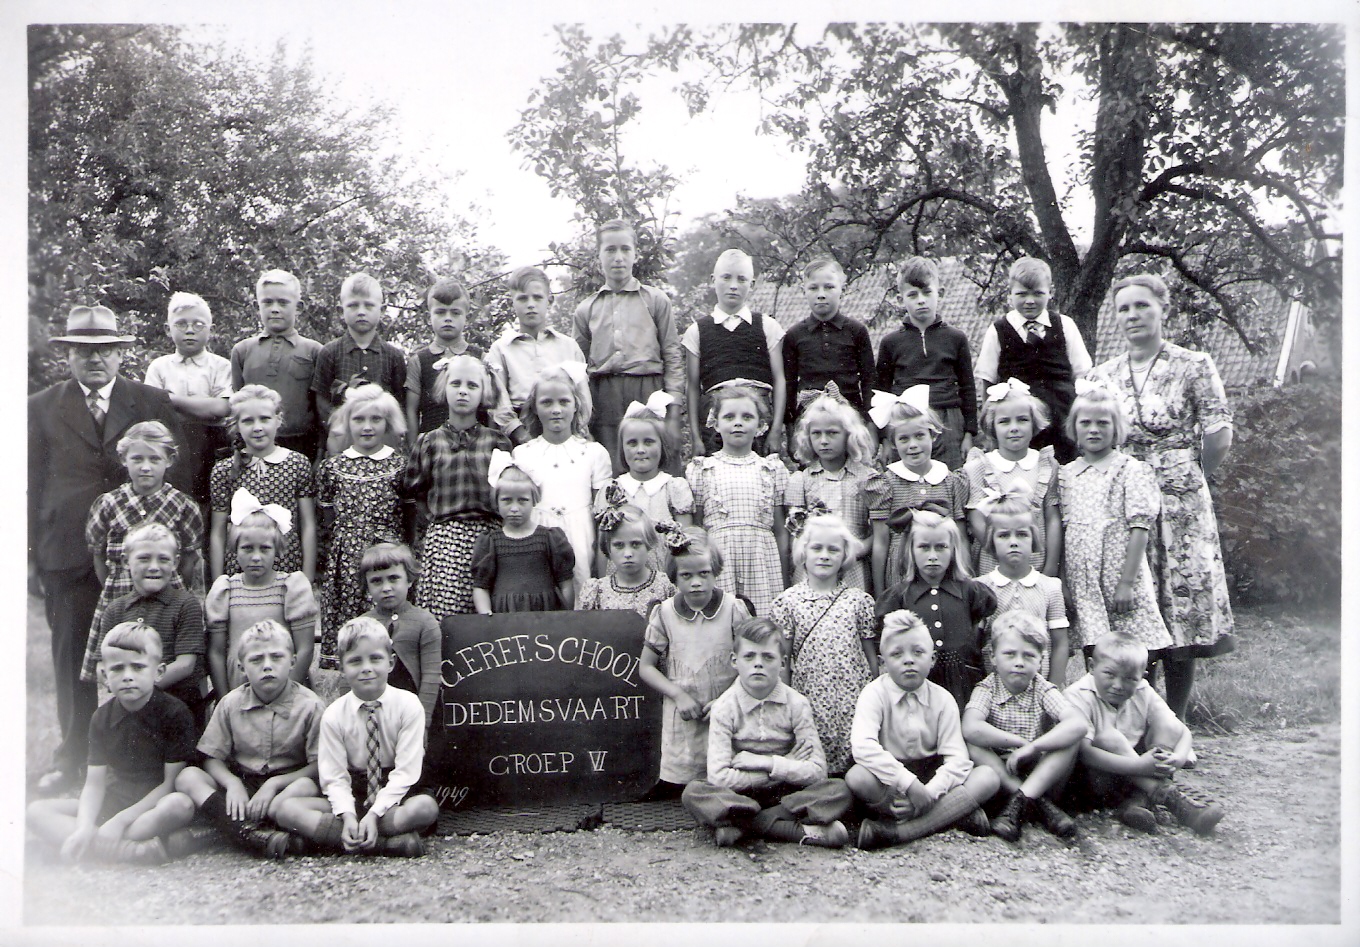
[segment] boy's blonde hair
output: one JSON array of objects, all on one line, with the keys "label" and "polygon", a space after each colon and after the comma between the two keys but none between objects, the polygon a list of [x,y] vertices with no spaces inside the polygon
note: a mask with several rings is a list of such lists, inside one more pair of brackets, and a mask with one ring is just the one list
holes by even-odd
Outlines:
[{"label": "boy's blonde hair", "polygon": [[737,642],[744,639],[756,644],[763,644],[773,638],[778,645],[781,656],[787,658],[789,651],[789,642],[784,629],[768,618],[752,618],[737,624],[733,630],[733,655],[737,650]]},{"label": "boy's blonde hair", "polygon": [[115,649],[144,654],[152,663],[160,663],[163,656],[163,646],[160,636],[154,628],[142,620],[122,622],[114,626],[105,637],[100,646],[101,660],[106,660],[108,651]]},{"label": "boy's blonde hair", "polygon": [[382,412],[389,433],[401,436],[406,433],[407,426],[404,413],[393,396],[376,383],[367,383],[346,390],[343,403],[334,412],[329,423],[329,433],[339,439],[339,446],[342,450],[352,446],[353,442],[349,428],[350,419],[356,411],[371,404]]},{"label": "boy's blonde hair", "polygon": [[632,235],[636,244],[638,235],[636,227],[628,221],[620,218],[615,218],[599,224],[596,233],[596,246],[597,252],[602,244],[604,235],[610,232],[627,232]]},{"label": "boy's blonde hair", "polygon": [[134,546],[151,542],[171,542],[178,555],[179,547],[178,538],[172,530],[160,523],[151,521],[139,525],[128,531],[124,539],[123,548],[125,560],[130,558]]},{"label": "boy's blonde hair", "polygon": [[384,299],[384,292],[378,280],[365,272],[359,272],[346,277],[341,286],[340,291],[341,298],[347,295],[361,295],[376,300],[381,303]]},{"label": "boy's blonde hair", "polygon": [[1146,670],[1148,659],[1148,649],[1141,641],[1127,634],[1112,631],[1101,635],[1094,643],[1092,653],[1092,663],[1106,659],[1124,667]]},{"label": "boy's blonde hair", "polygon": [[341,660],[365,638],[383,642],[391,652],[391,640],[389,632],[384,624],[372,618],[358,617],[344,623],[337,631],[336,653]]},{"label": "boy's blonde hair", "polygon": [[295,654],[294,641],[288,629],[274,618],[260,620],[248,627],[241,635],[236,648],[236,658],[238,663],[242,661],[248,647],[259,642],[277,642],[286,646],[291,656]]},{"label": "boy's blonde hair", "polygon": [[848,459],[863,463],[869,463],[873,454],[873,443],[867,427],[861,415],[848,402],[823,394],[811,401],[803,411],[795,425],[793,450],[796,459],[805,466],[817,458],[811,446],[808,432],[812,417],[817,414],[826,414],[841,425],[847,434],[846,451]]},{"label": "boy's blonde hair", "polygon": [[729,265],[734,260],[741,260],[749,264],[754,272],[754,262],[751,256],[744,251],[738,248],[729,248],[720,253],[714,263],[713,272],[716,274],[722,266]]},{"label": "boy's blonde hair", "polygon": [[1112,419],[1114,445],[1117,449],[1123,445],[1127,436],[1127,422],[1120,399],[1104,387],[1092,389],[1075,397],[1064,426],[1065,433],[1074,444],[1078,440],[1076,425],[1080,412],[1094,408],[1108,411]]},{"label": "boy's blonde hair", "polygon": [[1030,257],[1021,257],[1011,264],[1008,274],[1008,283],[1013,284],[1018,284],[1029,290],[1050,290],[1052,285],[1052,278],[1050,266],[1041,259]]},{"label": "boy's blonde hair", "polygon": [[205,321],[210,325],[212,321],[212,314],[208,303],[200,295],[179,291],[172,294],[167,307],[167,318],[168,322],[178,313],[188,310],[202,311]]},{"label": "boy's blonde hair", "polygon": [[802,279],[807,280],[812,278],[815,274],[828,269],[838,275],[843,284],[847,276],[840,263],[832,255],[820,255],[811,259],[802,269]]},{"label": "boy's blonde hair", "polygon": [[802,530],[794,541],[791,553],[793,564],[797,567],[805,567],[807,549],[813,529],[834,531],[841,539],[845,548],[845,556],[838,572],[842,575],[858,560],[865,550],[865,544],[855,533],[840,515],[828,514],[807,518]]},{"label": "boy's blonde hair", "polygon": [[125,461],[128,452],[133,444],[141,443],[158,448],[167,456],[169,464],[173,465],[177,457],[178,449],[174,438],[164,423],[152,420],[135,423],[128,428],[117,442],[116,449],[119,459]]},{"label": "boy's blonde hair", "polygon": [[522,266],[513,271],[506,279],[507,286],[511,293],[527,291],[528,287],[535,282],[543,283],[547,295],[552,296],[552,285],[545,272],[541,268],[530,266]]},{"label": "boy's blonde hair", "polygon": [[281,269],[270,269],[262,274],[256,282],[256,293],[257,297],[266,285],[282,285],[291,288],[297,295],[301,296],[301,287],[299,279],[289,272]]},{"label": "boy's blonde hair", "polygon": [[905,609],[899,609],[886,614],[883,619],[883,627],[879,637],[880,649],[885,651],[888,640],[893,637],[918,629],[927,632],[927,637],[933,641],[924,622],[915,612]]},{"label": "boy's blonde hair", "polygon": [[1011,634],[1017,636],[1023,641],[1038,648],[1041,656],[1049,651],[1051,644],[1051,636],[1046,626],[1037,616],[1019,609],[1011,609],[994,618],[990,638],[994,651],[1002,635]]}]

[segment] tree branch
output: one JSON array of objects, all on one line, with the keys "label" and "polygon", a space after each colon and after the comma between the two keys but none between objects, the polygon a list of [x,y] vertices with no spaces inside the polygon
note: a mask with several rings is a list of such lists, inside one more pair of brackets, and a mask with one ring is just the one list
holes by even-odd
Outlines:
[{"label": "tree branch", "polygon": [[1225,293],[1205,276],[1190,266],[1180,251],[1172,247],[1151,244],[1139,241],[1134,241],[1125,246],[1125,252],[1155,256],[1170,260],[1177,271],[1183,278],[1214,299],[1221,311],[1220,319],[1233,329],[1248,350],[1254,355],[1259,354],[1259,345],[1247,336],[1239,323],[1237,307]]}]

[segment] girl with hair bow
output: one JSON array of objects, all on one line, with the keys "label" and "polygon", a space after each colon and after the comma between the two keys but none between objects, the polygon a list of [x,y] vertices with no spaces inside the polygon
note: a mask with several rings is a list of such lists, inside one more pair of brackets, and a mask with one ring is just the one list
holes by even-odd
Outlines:
[{"label": "girl with hair bow", "polygon": [[[614,478],[597,494],[594,508],[597,521],[606,508],[629,502],[646,512],[653,522],[668,520],[686,526],[691,524],[694,499],[688,482],[665,471],[679,448],[671,441],[666,422],[666,414],[675,399],[663,390],[650,395],[646,403],[630,402],[617,429],[618,462],[627,472]],[[670,557],[662,546],[654,546],[648,559],[654,567],[665,572]],[[601,576],[613,575],[615,569],[605,552],[597,552],[596,571]]]},{"label": "girl with hair bow", "polygon": [[289,630],[297,657],[289,676],[307,685],[311,666],[318,609],[311,584],[302,572],[275,571],[277,556],[293,526],[291,513],[280,504],[263,504],[245,488],[238,488],[232,496],[229,535],[234,561],[239,562],[242,572],[217,577],[209,591],[204,606],[208,634],[207,657],[209,674],[218,699],[245,681],[242,669],[234,658],[241,634],[257,622],[270,618],[280,622]]},{"label": "girl with hair bow", "polygon": [[884,441],[899,459],[887,466],[885,476],[888,488],[888,502],[871,509],[870,517],[873,524],[884,523],[892,533],[886,537],[882,528],[877,528],[872,556],[874,588],[881,591],[898,581],[905,566],[901,561],[905,532],[910,527],[914,511],[927,510],[956,522],[962,528],[967,491],[967,484],[958,473],[932,457],[934,442],[944,429],[939,417],[929,404],[930,388],[926,384],[908,387],[898,396],[875,390],[870,411],[872,421],[885,432]]},{"label": "girl with hair bow", "polygon": [[1058,464],[1052,444],[1036,450],[1030,442],[1050,425],[1048,409],[1024,382],[1013,378],[988,387],[981,413],[981,436],[993,449],[972,448],[961,472],[968,488],[968,522],[973,540],[972,559],[977,575],[989,572],[999,565],[990,541],[982,540],[988,533],[987,518],[981,507],[988,496],[1003,493],[1023,485],[1033,518],[1033,549],[1028,558],[1035,569],[1048,576],[1058,575],[1062,540],[1061,513],[1058,504],[1057,478]]}]

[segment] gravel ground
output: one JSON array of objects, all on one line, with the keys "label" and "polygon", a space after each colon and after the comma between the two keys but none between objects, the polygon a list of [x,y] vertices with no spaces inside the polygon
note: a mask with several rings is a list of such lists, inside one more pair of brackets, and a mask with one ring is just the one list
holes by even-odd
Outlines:
[{"label": "gravel ground", "polygon": [[735,849],[716,849],[701,830],[636,833],[611,828],[551,834],[508,833],[432,839],[428,856],[415,860],[307,857],[271,864],[228,851],[207,852],[156,869],[61,864],[29,841],[23,917],[29,925],[392,922],[782,921],[833,922],[1303,923],[1334,924],[1340,921],[1340,727],[1326,727],[1196,738],[1200,764],[1185,780],[1222,801],[1229,812],[1214,838],[1202,839],[1177,826],[1152,837],[1131,832],[1101,814],[1081,816],[1079,840],[1068,846],[1031,827],[1018,847],[953,831],[905,847],[870,853],[748,842]]}]

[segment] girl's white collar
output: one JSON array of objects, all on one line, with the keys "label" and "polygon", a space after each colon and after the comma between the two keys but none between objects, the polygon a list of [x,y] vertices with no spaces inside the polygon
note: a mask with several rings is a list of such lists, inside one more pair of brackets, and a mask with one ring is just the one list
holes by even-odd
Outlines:
[{"label": "girl's white collar", "polygon": [[1030,447],[1025,456],[1017,461],[1008,460],[1002,456],[999,450],[993,450],[987,453],[988,459],[997,470],[1004,473],[1010,473],[1018,466],[1021,470],[1029,471],[1035,469],[1038,463],[1040,455],[1036,449]]},{"label": "girl's white collar", "polygon": [[379,461],[387,459],[395,452],[393,447],[389,445],[385,445],[372,455],[364,455],[351,446],[344,451],[343,455],[351,459],[355,459],[366,457],[370,459]]},{"label": "girl's white collar", "polygon": [[940,461],[932,460],[929,468],[924,475],[917,474],[910,470],[903,461],[900,460],[888,466],[889,470],[906,480],[913,482],[923,481],[931,485],[938,485],[948,478],[950,472],[947,466]]},{"label": "girl's white collar", "polygon": [[671,474],[661,471],[648,481],[639,481],[630,473],[625,473],[617,478],[620,485],[629,495],[633,495],[640,489],[649,496],[654,496],[661,491],[672,478]]}]

